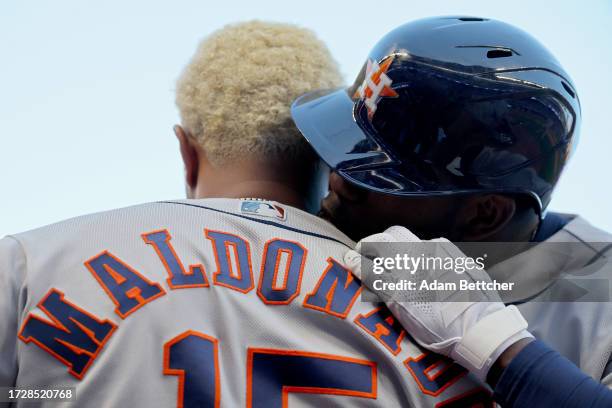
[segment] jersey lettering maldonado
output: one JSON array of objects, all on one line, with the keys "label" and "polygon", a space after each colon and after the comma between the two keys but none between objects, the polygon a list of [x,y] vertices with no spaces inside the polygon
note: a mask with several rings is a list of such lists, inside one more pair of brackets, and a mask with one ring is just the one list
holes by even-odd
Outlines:
[{"label": "jersey lettering maldonado", "polygon": [[[204,229],[205,244],[210,246],[214,256],[213,271],[207,271],[202,263],[185,266],[173,245],[171,232],[166,228],[140,234],[144,246],[149,246],[159,259],[167,275],[166,283],[156,282],[109,250],[104,250],[82,262],[115,307],[114,311],[123,321],[156,300],[180,290],[232,290],[248,296],[256,296],[266,305],[287,306],[300,301],[305,313],[324,313],[338,319],[346,319],[361,293],[361,285],[341,263],[330,257],[313,287],[302,288],[302,277],[307,262],[308,248],[298,242],[279,238],[269,239],[264,245],[259,265],[253,263],[251,243],[241,236],[225,231]],[[293,392],[341,395],[377,399],[377,362],[353,357],[309,351],[248,347],[246,362],[247,391],[246,398],[247,406],[259,406],[258,401],[270,401],[270,395],[276,395],[279,404],[286,404],[287,393]],[[96,316],[69,300],[70,295],[52,287],[37,305],[49,317],[48,321],[31,312],[24,320],[18,335],[23,342],[36,344],[68,367],[69,374],[81,381],[120,326],[109,318]],[[177,406],[186,406],[202,403],[207,406],[219,406],[221,397],[219,348],[223,340],[195,330],[188,330],[165,340],[160,349],[164,356],[161,371],[164,375],[177,377],[178,386]],[[401,362],[424,395],[437,396],[468,373],[461,367],[438,355],[425,352],[416,357],[410,357]],[[382,345],[391,358],[398,356],[407,333],[397,323],[387,309],[373,304],[371,310],[357,315],[352,321],[356,328]],[[448,398],[435,406],[442,407],[491,405],[489,392],[477,386],[468,393]],[[276,372],[275,381],[270,381],[270,372]],[[306,295],[298,299],[301,292]]]}]

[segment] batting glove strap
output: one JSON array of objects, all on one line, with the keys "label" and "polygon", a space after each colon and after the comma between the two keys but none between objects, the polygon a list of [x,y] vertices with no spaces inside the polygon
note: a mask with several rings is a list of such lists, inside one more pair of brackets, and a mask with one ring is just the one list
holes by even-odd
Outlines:
[{"label": "batting glove strap", "polygon": [[534,337],[526,330],[529,325],[515,306],[508,306],[484,317],[468,330],[451,353],[451,357],[474,374],[485,383],[488,371],[499,356],[510,345],[523,338]]}]

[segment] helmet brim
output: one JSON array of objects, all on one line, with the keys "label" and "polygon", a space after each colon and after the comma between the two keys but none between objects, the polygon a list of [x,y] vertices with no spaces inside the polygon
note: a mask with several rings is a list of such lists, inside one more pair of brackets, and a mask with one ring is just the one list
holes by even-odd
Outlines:
[{"label": "helmet brim", "polygon": [[294,101],[291,108],[291,113],[296,126],[322,160],[334,171],[353,184],[385,194],[419,196],[444,195],[463,191],[443,191],[433,188],[426,188],[415,179],[407,177],[397,170],[399,162],[369,134],[361,128],[355,117],[355,103],[350,96],[349,90],[342,88],[328,90],[318,90],[301,96]]},{"label": "helmet brim", "polygon": [[339,89],[313,91],[299,97],[292,103],[291,114],[297,127],[322,160],[334,170],[339,172],[372,167],[388,164],[393,161],[387,153],[366,133],[362,130],[354,118],[354,102],[344,87]]}]

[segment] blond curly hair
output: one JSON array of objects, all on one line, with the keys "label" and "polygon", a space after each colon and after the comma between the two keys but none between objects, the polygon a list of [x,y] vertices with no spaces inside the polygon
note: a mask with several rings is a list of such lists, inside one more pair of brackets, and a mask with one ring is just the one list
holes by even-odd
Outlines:
[{"label": "blond curly hair", "polygon": [[177,83],[176,101],[183,125],[189,130],[206,152],[208,160],[214,165],[224,164],[249,155],[263,160],[279,158],[290,160],[299,157],[309,148],[290,118],[290,106],[293,100],[301,94],[320,88],[334,88],[342,85],[342,78],[337,65],[326,46],[312,31],[288,24],[251,21],[227,26],[213,33],[203,40],[189,63],[185,68]]}]

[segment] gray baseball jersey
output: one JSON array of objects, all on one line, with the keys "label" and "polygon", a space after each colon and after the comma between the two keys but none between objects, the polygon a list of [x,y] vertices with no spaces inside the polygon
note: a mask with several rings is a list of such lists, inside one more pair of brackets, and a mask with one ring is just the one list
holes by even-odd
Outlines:
[{"label": "gray baseball jersey", "polygon": [[153,203],[81,217],[0,240],[0,385],[31,388],[76,387],[78,407],[169,407],[180,406],[267,407],[334,406],[371,407],[454,407],[491,406],[490,394],[458,365],[417,347],[384,307],[359,300],[361,285],[341,263],[344,254],[354,243],[328,223],[307,213],[273,202],[253,200],[208,199]]},{"label": "gray baseball jersey", "polygon": [[[529,330],[538,338],[544,341],[572,361],[586,373],[608,386],[612,386],[612,364],[610,364],[612,351],[612,331],[610,327],[612,320],[612,303],[605,297],[610,295],[612,271],[612,235],[594,227],[579,216],[566,216],[572,218],[564,227],[541,244],[524,253],[510,259],[488,271],[498,281],[514,282],[519,286],[515,292],[522,294],[519,299],[504,299],[517,305],[529,324]],[[584,302],[582,296],[594,296],[594,301]],[[587,287],[583,292],[580,287]]]}]

